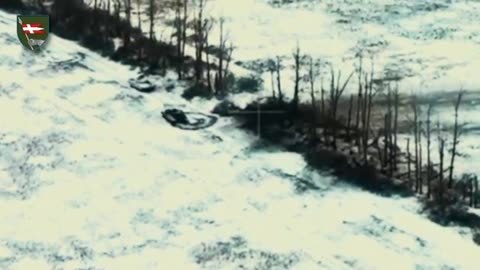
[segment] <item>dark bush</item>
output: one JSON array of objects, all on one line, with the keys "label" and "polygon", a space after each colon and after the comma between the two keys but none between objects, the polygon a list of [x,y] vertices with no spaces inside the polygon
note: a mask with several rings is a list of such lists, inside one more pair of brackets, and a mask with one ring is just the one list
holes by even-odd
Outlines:
[{"label": "dark bush", "polygon": [[260,90],[262,83],[263,85],[263,81],[260,77],[251,75],[252,76],[246,77],[241,77],[236,80],[236,85],[235,90],[238,92],[256,92]]},{"label": "dark bush", "polygon": [[240,108],[234,105],[232,102],[223,100],[222,102],[215,106],[212,112],[221,116],[229,116],[233,113],[240,110]]},{"label": "dark bush", "polygon": [[478,245],[480,245],[480,229],[477,229],[473,231],[473,241]]},{"label": "dark bush", "polygon": [[196,84],[188,88],[183,92],[182,97],[188,100],[190,100],[194,98],[195,97],[210,98],[213,96],[212,93],[208,87],[202,84]]},{"label": "dark bush", "polygon": [[2,0],[0,4],[0,8],[2,8],[8,10],[15,10],[24,9],[25,7],[25,6],[21,0]]},{"label": "dark bush", "polygon": [[82,45],[96,51],[98,51],[103,55],[110,55],[114,53],[114,44],[112,40],[108,39],[101,39],[97,36],[93,34],[92,34],[85,36],[82,40]]}]

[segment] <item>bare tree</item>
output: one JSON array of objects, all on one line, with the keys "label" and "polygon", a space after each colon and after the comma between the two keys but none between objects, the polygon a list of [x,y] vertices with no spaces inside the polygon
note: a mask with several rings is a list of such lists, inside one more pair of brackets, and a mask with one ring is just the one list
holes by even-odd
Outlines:
[{"label": "bare tree", "polygon": [[410,142],[410,138],[407,138],[407,164],[408,180],[409,186],[411,189],[412,185],[411,170],[411,159]]},{"label": "bare tree", "polygon": [[351,130],[351,126],[352,114],[353,106],[354,96],[352,93],[350,96],[348,112],[347,119],[347,125],[346,136],[348,140],[350,140]]},{"label": "bare tree", "polygon": [[316,138],[316,126],[317,122],[316,115],[317,111],[316,100],[315,92],[316,94],[315,85],[315,81],[319,73],[317,69],[315,69],[313,58],[310,55],[309,60],[308,80],[310,84],[310,94],[312,110],[312,128],[311,130],[312,134],[312,138]]},{"label": "bare tree", "polygon": [[438,189],[439,194],[438,195],[440,199],[442,199],[444,190],[444,161],[445,143],[445,139],[442,134],[440,123],[441,122],[437,119],[437,137],[439,145],[439,150],[438,148],[439,154],[439,177],[438,182],[439,191]]},{"label": "bare tree", "polygon": [[218,85],[216,85],[217,92],[222,92],[223,94],[224,87],[223,82],[224,84],[224,77],[223,79],[224,69],[224,65],[226,45],[225,31],[224,28],[225,18],[221,17],[219,20],[220,35],[219,40],[219,48],[220,54],[219,52],[218,67],[217,75],[218,79]]},{"label": "bare tree", "polygon": [[204,18],[205,0],[197,0],[196,5],[197,13],[194,19],[194,36],[195,58],[195,78],[198,83],[202,79],[203,75],[203,55],[207,41],[206,42],[207,34],[207,30],[209,21]]},{"label": "bare tree", "polygon": [[385,127],[384,125],[385,131],[385,147],[384,145],[385,151],[385,165],[388,170],[389,177],[390,176],[392,176],[393,172],[393,158],[392,156],[393,151],[392,123],[393,106],[392,97],[392,92],[391,87],[392,86],[388,85],[387,98],[387,112],[385,120]]},{"label": "bare tree", "polygon": [[120,20],[120,15],[122,4],[121,0],[114,0],[114,14],[117,20]]},{"label": "bare tree", "polygon": [[360,146],[360,132],[358,132],[360,129],[360,116],[362,111],[362,94],[363,90],[362,79],[363,74],[362,73],[362,68],[363,64],[362,57],[361,55],[357,58],[359,58],[359,67],[357,73],[358,71],[358,92],[357,96],[356,115],[356,119],[355,126],[357,131],[356,144],[358,146]]},{"label": "bare tree", "polygon": [[295,77],[294,93],[293,100],[292,102],[294,111],[298,110],[299,97],[300,71],[300,64],[301,66],[300,60],[301,56],[300,52],[300,48],[298,44],[293,54],[294,61]]},{"label": "bare tree", "polygon": [[480,196],[479,189],[479,182],[477,177],[475,178],[474,187],[474,200],[473,207],[476,208],[477,208],[477,207],[479,203],[479,194]]},{"label": "bare tree", "polygon": [[129,22],[131,22],[131,8],[132,10],[131,0],[124,0],[124,5],[126,20]]},{"label": "bare tree", "polygon": [[275,90],[274,75],[275,69],[273,68],[269,68],[270,75],[271,79],[271,84],[272,96],[275,100],[276,97]]},{"label": "bare tree", "polygon": [[283,94],[281,84],[281,70],[282,66],[281,64],[281,60],[279,56],[277,56],[276,59],[276,66],[275,64],[277,78],[277,82],[278,98],[279,102],[283,103]]},{"label": "bare tree", "polygon": [[427,146],[427,198],[431,198],[431,189],[432,173],[431,152],[431,116],[433,105],[430,103],[427,110],[426,132]]},{"label": "bare tree", "polygon": [[422,176],[420,174],[419,161],[419,112],[418,99],[415,93],[412,97],[411,101],[411,105],[413,112],[414,116],[413,123],[414,141],[415,157],[415,191],[418,192],[419,190],[420,177]]},{"label": "bare tree", "polygon": [[183,27],[182,10],[182,6],[184,3],[180,0],[176,0],[175,5],[175,17],[174,24],[175,28],[176,46],[178,60],[177,63],[177,69],[178,79],[182,79],[183,75],[182,69],[183,69],[182,43],[184,42],[183,35]]},{"label": "bare tree", "polygon": [[[126,17],[127,22],[130,23],[131,23],[131,0],[124,0],[124,9]],[[128,45],[130,42],[130,31],[129,29],[125,29],[123,33],[123,42],[124,46],[128,46]]]},{"label": "bare tree", "polygon": [[455,105],[455,115],[452,145],[451,153],[451,157],[449,169],[448,187],[451,188],[453,185],[453,176],[454,166],[455,156],[459,155],[458,154],[457,151],[457,147],[459,143],[460,129],[458,122],[458,113],[464,92],[463,91],[459,91]]},{"label": "bare tree", "polygon": [[421,194],[423,194],[423,174],[422,149],[423,149],[422,144],[422,127],[423,123],[422,120],[419,120],[418,125],[418,131],[419,133],[417,137],[418,138],[419,152],[418,160],[419,176],[419,188],[418,192]]},{"label": "bare tree", "polygon": [[[142,0],[135,0],[136,5],[137,9],[137,24],[139,25],[137,25],[140,30],[141,30],[141,10]],[[108,1],[110,4],[110,0]]]},{"label": "bare tree", "polygon": [[325,96],[326,90],[324,88],[324,81],[322,76],[321,79],[321,116],[324,117],[325,117],[325,107],[326,109]]},{"label": "bare tree", "polygon": [[209,23],[206,30],[205,37],[205,47],[207,51],[206,52],[206,59],[207,77],[207,86],[210,91],[214,90],[213,89],[213,88],[211,80],[211,71],[210,52],[208,51],[209,49],[209,35],[213,25],[213,23]]},{"label": "bare tree", "polygon": [[368,142],[369,140],[370,130],[371,114],[373,105],[373,101],[375,94],[373,87],[373,76],[374,74],[373,61],[370,74],[370,78],[368,78],[368,74],[365,74],[365,88],[364,92],[365,97],[363,98],[364,102],[362,106],[363,110],[362,115],[362,131],[363,139],[362,137],[363,155],[363,160],[364,164],[367,164]]},{"label": "bare tree", "polygon": [[398,120],[400,101],[400,97],[399,93],[398,84],[397,84],[394,91],[394,108],[393,137],[394,135],[393,142],[393,164],[395,172],[398,168],[398,159],[397,161],[398,153],[397,154],[398,147],[397,143],[398,133]]},{"label": "bare tree", "polygon": [[[228,77],[230,64],[232,59],[232,55],[234,50],[234,47],[232,43],[230,43],[230,44],[226,50],[226,58],[225,56],[226,64],[224,70],[223,76],[224,80]],[[222,83],[222,84],[225,89],[225,83]]]},{"label": "bare tree", "polygon": [[149,0],[148,5],[149,24],[149,38],[150,40],[154,40],[155,36],[154,37],[155,31],[154,33],[155,20],[155,16],[157,9],[155,0]]},{"label": "bare tree", "polygon": [[189,0],[183,0],[183,14],[181,22],[182,26],[181,28],[182,36],[182,41],[183,39],[182,45],[181,54],[182,60],[185,55],[186,42],[187,38],[187,31],[188,13],[188,8]]},{"label": "bare tree", "polygon": [[342,85],[340,84],[341,78],[341,71],[337,71],[337,80],[335,80],[335,74],[332,66],[331,68],[330,94],[330,102],[329,106],[330,112],[330,121],[332,130],[333,142],[333,146],[335,150],[337,145],[336,146],[337,124],[338,126],[337,119],[338,105],[345,90],[350,80],[354,74],[352,71]]}]

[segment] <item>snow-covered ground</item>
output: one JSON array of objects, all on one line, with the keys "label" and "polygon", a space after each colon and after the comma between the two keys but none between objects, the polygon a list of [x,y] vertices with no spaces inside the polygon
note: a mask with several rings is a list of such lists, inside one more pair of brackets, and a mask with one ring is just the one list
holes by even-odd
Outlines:
[{"label": "snow-covered ground", "polygon": [[[426,1],[410,0],[300,0],[296,1],[266,0],[244,0],[240,1],[222,0],[212,0],[210,4],[211,13],[216,17],[224,16],[227,20],[226,28],[230,31],[229,36],[237,48],[235,52],[236,60],[251,60],[279,55],[289,57],[298,43],[304,52],[334,63],[335,68],[340,68],[346,72],[353,69],[353,55],[359,51],[372,52],[375,58],[377,77],[388,77],[397,76],[404,77],[400,88],[407,92],[421,90],[425,92],[457,90],[461,87],[476,91],[480,91],[480,79],[474,73],[480,68],[480,57],[478,53],[480,46],[480,2],[466,0],[430,0]],[[291,4],[271,4],[276,2],[294,2]],[[370,54],[364,53],[366,59]]]},{"label": "snow-covered ground", "polygon": [[170,126],[161,116],[162,110],[173,107],[208,113],[216,101],[194,100],[190,102],[181,99],[182,83],[175,82],[173,73],[158,81],[162,88],[175,83],[174,90],[144,95],[128,87],[128,79],[137,76],[137,70],[107,60],[71,42],[52,36],[47,51],[35,57],[20,46],[15,33],[15,15],[0,13],[0,269],[12,270],[149,269],[369,269],[479,269],[480,248],[473,243],[468,232],[461,236],[458,229],[441,227],[417,213],[419,206],[414,199],[383,198],[341,183],[308,167],[300,155],[262,146],[253,135],[240,130],[231,118],[222,118],[211,128],[195,131],[185,131]]}]

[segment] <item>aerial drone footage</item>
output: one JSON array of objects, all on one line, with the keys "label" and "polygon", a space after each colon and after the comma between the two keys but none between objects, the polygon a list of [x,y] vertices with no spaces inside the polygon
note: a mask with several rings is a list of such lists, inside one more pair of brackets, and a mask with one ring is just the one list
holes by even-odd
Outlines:
[{"label": "aerial drone footage", "polygon": [[230,269],[273,270],[358,269],[373,270],[480,269],[480,214],[478,120],[476,116],[480,100],[480,1],[470,0],[104,0],[2,0],[0,9],[0,270],[171,270]]}]

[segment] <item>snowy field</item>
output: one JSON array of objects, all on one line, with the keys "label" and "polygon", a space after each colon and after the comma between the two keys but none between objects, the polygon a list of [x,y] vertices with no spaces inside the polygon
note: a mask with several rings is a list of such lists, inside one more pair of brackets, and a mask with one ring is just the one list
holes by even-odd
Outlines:
[{"label": "snowy field", "polygon": [[[354,54],[362,50],[366,59],[373,55],[377,76],[389,78],[397,76],[403,78],[400,88],[406,92],[421,90],[425,92],[457,90],[461,87],[475,91],[480,91],[480,80],[475,72],[480,68],[480,57],[478,53],[480,46],[480,2],[468,0],[328,0],[244,0],[240,1],[222,0],[212,0],[209,7],[214,17],[225,17],[227,21],[226,27],[230,32],[229,36],[237,48],[235,52],[236,60],[252,60],[280,55],[290,57],[297,43],[305,53],[313,55],[334,64],[335,68],[340,68],[346,72],[353,69]],[[292,4],[277,4],[283,2],[292,2]]]},{"label": "snowy field", "polygon": [[52,36],[47,51],[35,57],[21,48],[15,33],[15,15],[0,13],[0,270],[48,270],[217,269],[273,269],[277,270],[352,269],[380,270],[389,269],[479,269],[480,248],[473,243],[469,231],[438,226],[417,213],[419,206],[414,199],[382,198],[339,182],[331,177],[314,172],[299,155],[261,146],[254,136],[238,129],[232,119],[222,117],[212,128],[196,131],[184,131],[170,126],[160,115],[166,108],[178,108],[207,113],[216,105],[214,101],[195,100],[188,102],[179,97],[183,87],[172,74],[157,81],[161,89],[174,84],[173,90],[144,95],[128,87],[128,79],[137,76],[137,70],[114,63],[71,42]]}]

